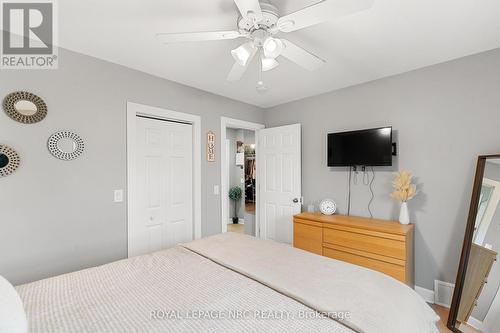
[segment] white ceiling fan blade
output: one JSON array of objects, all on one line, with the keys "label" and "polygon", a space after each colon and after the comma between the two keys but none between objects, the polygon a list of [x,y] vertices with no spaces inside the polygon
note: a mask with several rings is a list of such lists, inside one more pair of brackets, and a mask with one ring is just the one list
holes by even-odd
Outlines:
[{"label": "white ceiling fan blade", "polygon": [[163,43],[189,42],[202,41],[208,41],[221,40],[234,39],[245,36],[236,31],[216,31],[214,32],[199,32],[177,33],[158,33],[156,36],[159,41]]},{"label": "white ceiling fan blade", "polygon": [[227,77],[227,80],[230,81],[236,81],[240,80],[243,75],[246,71],[247,70],[247,66],[242,66],[236,62],[235,62],[232,68]]},{"label": "white ceiling fan blade", "polygon": [[322,59],[287,40],[282,39],[284,46],[281,55],[285,57],[294,62],[302,67],[311,71],[313,71],[319,68],[325,64],[325,60]]},{"label": "white ceiling fan blade", "polygon": [[264,54],[262,54],[261,57],[261,70],[264,72],[272,70],[280,65],[279,64],[274,58],[266,58]]},{"label": "white ceiling fan blade", "polygon": [[338,17],[344,16],[371,8],[373,4],[374,0],[324,0],[320,2],[293,13],[280,18],[277,23],[279,30],[286,32],[294,31],[321,23],[334,19]]},{"label": "white ceiling fan blade", "polygon": [[263,18],[262,11],[259,2],[259,0],[234,0],[234,1],[238,8],[243,18],[254,18],[258,22],[262,20]]},{"label": "white ceiling fan blade", "polygon": [[227,77],[228,82],[229,81],[239,81],[246,71],[252,60],[255,56],[257,49],[255,49],[251,54],[245,66],[240,65],[238,62],[235,62],[230,72]]}]

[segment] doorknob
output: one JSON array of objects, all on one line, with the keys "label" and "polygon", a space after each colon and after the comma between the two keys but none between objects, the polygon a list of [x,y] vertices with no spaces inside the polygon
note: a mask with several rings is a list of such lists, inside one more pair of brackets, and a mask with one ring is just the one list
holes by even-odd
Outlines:
[{"label": "doorknob", "polygon": [[298,203],[299,201],[299,199],[298,198],[294,198],[293,201],[293,203]]}]

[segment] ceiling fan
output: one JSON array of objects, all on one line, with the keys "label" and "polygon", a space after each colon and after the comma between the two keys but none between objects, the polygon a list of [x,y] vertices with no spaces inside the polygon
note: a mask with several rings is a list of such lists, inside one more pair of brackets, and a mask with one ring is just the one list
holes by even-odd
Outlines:
[{"label": "ceiling fan", "polygon": [[[249,40],[231,52],[235,62],[227,77],[228,81],[237,81],[243,76],[253,58],[259,53],[261,73],[276,68],[279,64],[276,58],[280,56],[287,58],[305,69],[312,71],[317,69],[324,64],[324,60],[291,42],[276,35],[291,32],[370,8],[374,0],[325,0],[285,16],[280,17],[278,8],[265,0],[234,0],[240,13],[237,23],[237,30],[228,31],[174,33],[157,33],[157,38],[164,43],[222,40],[245,38]],[[261,78],[257,85],[258,92],[267,90]]]}]

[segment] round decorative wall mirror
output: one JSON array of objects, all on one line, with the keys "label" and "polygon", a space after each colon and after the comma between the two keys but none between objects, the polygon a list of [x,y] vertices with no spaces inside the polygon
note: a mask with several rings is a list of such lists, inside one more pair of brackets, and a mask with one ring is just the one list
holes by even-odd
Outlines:
[{"label": "round decorative wall mirror", "polygon": [[58,159],[67,161],[75,159],[79,157],[84,151],[84,142],[82,138],[77,134],[73,132],[69,131],[61,131],[55,133],[49,138],[48,143],[48,148],[52,155]]},{"label": "round decorative wall mirror", "polygon": [[16,171],[20,164],[20,158],[16,151],[9,147],[4,145],[0,145],[0,177],[5,177],[11,174]]},{"label": "round decorative wall mirror", "polygon": [[4,168],[5,167],[9,164],[10,160],[8,156],[5,154],[0,154],[0,168]]},{"label": "round decorative wall mirror", "polygon": [[14,92],[6,96],[3,102],[3,106],[6,113],[9,117],[21,123],[30,124],[39,122],[45,118],[47,114],[47,107],[44,101],[39,97],[29,92],[21,91],[17,92]]},{"label": "round decorative wall mirror", "polygon": [[74,153],[77,148],[77,144],[75,140],[68,138],[61,138],[57,143],[57,147],[59,151],[69,154]]},{"label": "round decorative wall mirror", "polygon": [[32,102],[27,100],[20,100],[13,104],[16,111],[25,116],[30,116],[35,115],[38,109],[36,105]]}]

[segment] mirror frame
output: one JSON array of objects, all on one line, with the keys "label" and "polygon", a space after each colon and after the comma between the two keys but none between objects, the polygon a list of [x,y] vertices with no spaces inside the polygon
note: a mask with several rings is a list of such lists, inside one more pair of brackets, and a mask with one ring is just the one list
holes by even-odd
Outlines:
[{"label": "mirror frame", "polygon": [[10,175],[16,171],[19,168],[21,161],[19,154],[12,148],[8,146],[1,144],[0,145],[0,154],[6,155],[9,160],[7,164],[4,167],[0,168],[0,178],[6,177]]},{"label": "mirror frame", "polygon": [[[33,124],[42,121],[46,117],[48,112],[46,103],[41,98],[34,94],[26,91],[19,91],[8,94],[3,101],[3,107],[6,114],[12,119],[18,122],[25,124]],[[35,105],[37,109],[35,113],[31,115],[25,115],[21,113],[16,109],[15,104],[21,100],[25,100],[31,102]]]},{"label": "mirror frame", "polygon": [[456,333],[464,333],[456,327],[458,312],[464,285],[469,258],[470,251],[472,246],[473,237],[480,196],[481,188],[483,181],[485,168],[487,160],[490,159],[496,158],[500,159],[500,154],[494,155],[482,155],[478,157],[470,206],[465,233],[460,260],[457,275],[452,301],[447,324],[448,329]]},{"label": "mirror frame", "polygon": [[[65,161],[70,161],[75,159],[82,155],[84,151],[85,147],[84,141],[79,135],[74,132],[68,130],[64,130],[55,133],[50,136],[47,142],[47,146],[50,153],[56,158]],[[76,145],[76,149],[72,152],[64,152],[59,149],[58,144],[60,139],[69,139],[74,141]]]}]

